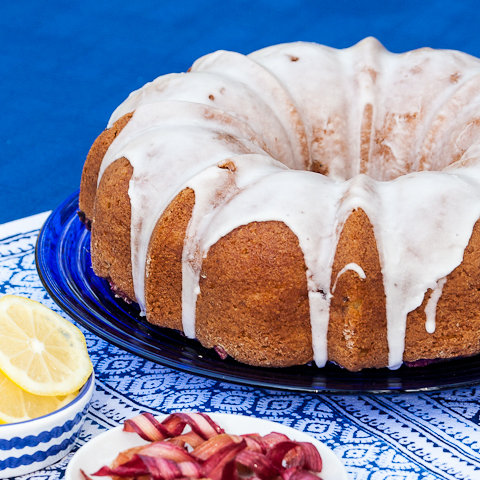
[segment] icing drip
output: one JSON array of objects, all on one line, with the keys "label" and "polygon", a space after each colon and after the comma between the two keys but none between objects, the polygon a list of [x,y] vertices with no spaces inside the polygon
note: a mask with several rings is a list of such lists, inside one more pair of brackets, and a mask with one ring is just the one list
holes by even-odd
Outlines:
[{"label": "icing drip", "polygon": [[[404,342],[407,314],[421,305],[426,291],[430,288],[435,288],[438,279],[451,273],[463,261],[463,253],[468,243],[475,223],[480,216],[480,170],[477,166],[461,173],[462,177],[440,172],[420,172],[401,177],[391,182],[382,182],[377,185],[381,198],[381,213],[380,222],[374,225],[381,261],[386,299],[389,354],[389,364],[391,368],[399,367],[403,359]],[[467,186],[463,179],[469,178],[475,182]]]},{"label": "icing drip", "polygon": [[[275,220],[284,222],[296,235],[305,258],[311,319],[314,355],[317,364],[324,365],[327,359],[326,348],[329,308],[331,295],[329,291],[331,272],[339,231],[335,228],[341,199],[347,193],[348,183],[335,183],[326,177],[310,172],[288,171],[280,171],[255,181],[232,198],[223,208],[218,210],[201,236],[200,245],[201,252],[208,254],[209,248],[225,235],[239,226],[253,222]],[[304,201],[306,195],[311,199],[308,203]]]},{"label": "icing drip", "polygon": [[[111,145],[103,161],[99,177],[110,163],[124,156],[131,162],[134,171],[129,190],[132,213],[131,239],[134,287],[138,303],[144,309],[144,276],[150,236],[160,216],[177,194],[187,187],[194,190],[196,200],[183,248],[183,325],[186,336],[195,337],[195,309],[202,261],[216,242],[236,228],[247,223],[276,220],[285,223],[297,237],[305,259],[314,357],[318,367],[327,362],[327,338],[330,302],[335,285],[330,292],[332,267],[340,233],[352,210],[363,208],[372,224],[378,248],[386,300],[389,365],[393,370],[402,364],[407,314],[421,305],[428,289],[434,289],[426,307],[427,331],[434,332],[435,308],[447,276],[460,264],[474,226],[480,215],[480,120],[476,117],[480,103],[480,61],[467,55],[422,49],[398,55],[386,51],[375,39],[367,39],[349,49],[337,50],[313,44],[295,43],[266,48],[246,57],[230,52],[217,52],[197,60],[189,74],[163,76],[134,93],[114,112],[111,121],[135,109],[133,117]],[[357,264],[347,264],[336,278],[351,269],[364,279],[364,271]]]},{"label": "icing drip", "polygon": [[[197,104],[189,104],[185,102],[162,102],[147,106],[139,107],[128,124],[110,147],[102,164],[99,177],[108,165],[118,158],[127,157],[135,170],[130,181],[129,192],[131,204],[131,235],[132,273],[137,303],[145,313],[145,265],[149,240],[156,224],[162,213],[179,192],[178,187],[185,184],[193,175],[233,155],[251,153],[265,154],[263,141],[246,125],[215,109]],[[183,141],[186,134],[189,138],[189,142]]]},{"label": "icing drip", "polygon": [[438,281],[436,286],[432,292],[425,308],[426,322],[425,327],[427,332],[431,334],[435,332],[436,324],[435,325],[436,317],[436,309],[438,301],[441,296],[443,288],[448,278],[444,277],[439,280]]},{"label": "icing drip", "polygon": [[[426,172],[411,174],[390,182],[378,182],[364,175],[359,175],[346,182],[334,182],[326,177],[307,172],[286,171],[266,176],[238,193],[221,209],[216,211],[207,228],[201,235],[200,248],[202,255],[222,237],[239,226],[256,221],[276,220],[284,222],[297,236],[305,258],[309,295],[314,357],[317,366],[323,366],[328,358],[326,341],[331,293],[329,289],[332,267],[339,234],[350,212],[358,207],[364,209],[373,224],[381,260],[387,303],[389,362],[390,368],[397,368],[402,363],[407,315],[421,304],[428,288],[434,288],[438,278],[446,275],[460,264],[474,224],[480,215],[480,166],[470,168],[468,178],[475,179],[476,187],[468,189],[460,176],[436,172]],[[431,215],[431,209],[438,203],[445,204],[441,219]],[[468,199],[469,209],[459,209],[459,203]],[[281,202],[276,194],[281,191]]]},{"label": "icing drip", "polygon": [[[330,209],[330,218],[324,214],[329,210],[332,193],[339,200],[346,195],[347,184],[339,185],[324,177],[305,172],[283,172],[283,178],[271,174],[286,169],[267,157],[245,156],[231,158],[227,163],[232,164],[229,169],[210,168],[193,178],[187,185],[199,193],[189,225],[185,241],[183,271],[183,324],[185,335],[194,338],[195,299],[199,293],[199,276],[202,258],[206,255],[209,247],[230,231],[239,226],[250,222],[274,219],[284,221],[297,235],[306,258],[306,262],[312,269],[307,271],[313,336],[317,364],[326,363],[326,340],[328,325],[329,304],[331,296],[328,290],[330,280],[336,237],[326,237],[320,247],[320,252],[331,253],[318,258],[317,249],[322,237],[316,238],[324,231],[333,231],[332,226],[338,213],[337,208]],[[318,195],[318,201],[313,202],[313,209],[306,208],[301,197],[301,191],[307,184],[312,186],[308,194],[313,198]],[[285,199],[280,205],[274,194],[280,187]],[[317,218],[326,223],[317,228],[320,222],[309,224],[315,210]],[[295,179],[300,175],[306,177],[301,181]],[[268,202],[272,203],[267,210],[263,209]],[[218,192],[223,192],[223,196],[218,201]],[[198,246],[198,240],[204,238],[204,242]],[[242,190],[246,192],[245,197],[241,195]],[[246,202],[252,202],[250,209]],[[223,205],[223,210],[217,210]],[[213,239],[207,236],[214,235]]]},{"label": "icing drip", "polygon": [[269,157],[257,155],[244,155],[230,158],[218,166],[208,168],[190,179],[185,186],[195,190],[195,205],[188,225],[184,243],[182,270],[182,310],[183,330],[185,335],[190,338],[195,338],[195,312],[196,300],[200,292],[199,277],[203,258],[206,253],[202,247],[200,241],[217,211],[249,184],[254,182],[265,176],[279,171],[286,170],[285,166]]},{"label": "icing drip", "polygon": [[367,279],[366,278],[366,275],[362,268],[357,264],[355,263],[349,263],[339,271],[336,277],[336,279],[332,288],[332,295],[335,291],[337,282],[340,276],[344,274],[346,272],[350,270],[356,272],[359,277],[363,280]]}]

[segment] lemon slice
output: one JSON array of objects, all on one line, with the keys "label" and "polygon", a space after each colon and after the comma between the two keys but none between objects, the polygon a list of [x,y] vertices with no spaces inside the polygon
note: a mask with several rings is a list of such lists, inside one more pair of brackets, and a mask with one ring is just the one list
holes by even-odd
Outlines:
[{"label": "lemon slice", "polygon": [[87,350],[84,336],[79,329],[59,315],[36,301],[20,297],[8,295],[0,298],[0,369],[8,378],[22,389],[32,394],[46,396],[58,396],[67,395],[80,389],[92,372],[92,365]]},{"label": "lemon slice", "polygon": [[24,391],[0,372],[0,423],[16,423],[33,419],[46,415],[61,408],[71,402],[77,395],[79,391],[65,396],[53,396],[51,397],[34,395]]}]

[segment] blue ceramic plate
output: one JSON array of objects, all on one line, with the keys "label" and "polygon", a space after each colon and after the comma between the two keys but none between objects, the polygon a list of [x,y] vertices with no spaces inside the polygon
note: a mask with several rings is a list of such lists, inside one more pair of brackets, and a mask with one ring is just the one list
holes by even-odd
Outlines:
[{"label": "blue ceramic plate", "polygon": [[90,250],[90,234],[77,217],[78,192],[69,197],[55,209],[47,220],[39,235],[36,248],[36,262],[39,275],[46,289],[60,307],[87,329],[109,342],[130,352],[160,364],[218,380],[266,388],[319,393],[390,393],[433,390],[457,387],[480,383],[480,356],[443,362],[424,367],[410,368],[403,366],[398,370],[375,369],[352,373],[330,364],[321,369],[309,365],[279,369],[253,367],[239,363],[231,359],[221,360],[214,351],[203,348],[198,341],[187,339],[175,331],[154,327],[139,315],[139,309],[135,304],[129,305],[114,297],[107,282],[95,276],[91,267]]}]

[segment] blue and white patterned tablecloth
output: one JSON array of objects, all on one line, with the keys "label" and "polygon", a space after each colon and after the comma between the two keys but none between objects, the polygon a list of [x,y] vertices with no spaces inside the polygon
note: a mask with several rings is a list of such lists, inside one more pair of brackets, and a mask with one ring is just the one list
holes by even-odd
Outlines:
[{"label": "blue and white patterned tablecloth", "polygon": [[[96,390],[86,423],[75,450],[97,435],[142,411],[161,413],[193,409],[204,412],[220,412],[247,415],[272,420],[309,433],[332,448],[346,467],[351,480],[389,480],[480,479],[480,385],[476,387],[427,393],[373,396],[347,396],[299,394],[240,386],[203,378],[158,365],[113,346],[82,328],[87,340],[88,349],[96,372]],[[39,301],[62,314],[42,286],[35,268],[34,251],[38,230],[47,214],[41,214],[0,226],[0,294],[13,294],[26,296]],[[45,470],[21,478],[61,479],[72,453],[60,462]]]}]

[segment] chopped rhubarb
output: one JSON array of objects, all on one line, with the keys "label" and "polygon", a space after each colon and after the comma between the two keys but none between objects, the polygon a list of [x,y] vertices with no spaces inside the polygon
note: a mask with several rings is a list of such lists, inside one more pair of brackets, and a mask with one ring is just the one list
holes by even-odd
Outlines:
[{"label": "chopped rhubarb", "polygon": [[242,439],[243,437],[246,441],[247,445],[247,450],[251,450],[260,453],[265,453],[267,449],[264,442],[263,443],[262,438],[260,435],[256,434],[248,434],[246,435],[242,435]]},{"label": "chopped rhubarb", "polygon": [[112,468],[105,466],[92,475],[97,476],[107,476],[130,477],[135,477],[143,475],[148,475],[149,471],[148,470],[144,463],[138,455],[135,455],[132,459],[125,463]]},{"label": "chopped rhubarb", "polygon": [[308,442],[298,442],[299,446],[300,445],[305,456],[305,463],[304,468],[315,472],[322,472],[322,460],[320,455],[317,449],[314,445]]},{"label": "chopped rhubarb", "polygon": [[221,359],[224,360],[228,357],[228,354],[224,348],[220,346],[214,346],[214,349]]},{"label": "chopped rhubarb", "polygon": [[179,478],[183,476],[176,462],[163,458],[158,458],[146,456],[139,456],[144,463],[152,479],[153,480],[173,480]]},{"label": "chopped rhubarb", "polygon": [[194,432],[190,430],[190,432],[173,437],[167,440],[167,441],[175,444],[182,447],[187,444],[194,449],[206,441]]},{"label": "chopped rhubarb", "polygon": [[171,443],[167,442],[154,442],[144,447],[138,454],[144,456],[154,457],[166,459],[171,460],[178,463],[178,462],[195,461],[195,458],[190,454],[185,449]]},{"label": "chopped rhubarb", "polygon": [[221,434],[204,442],[199,446],[192,451],[192,455],[196,458],[201,461],[206,461],[221,450],[234,446],[242,441],[241,437],[225,434]]},{"label": "chopped rhubarb", "polygon": [[290,439],[284,434],[283,434],[276,432],[272,432],[269,434],[265,435],[262,439],[263,443],[266,445],[267,449],[274,446],[274,445],[283,441],[290,441]]},{"label": "chopped rhubarb", "polygon": [[[125,422],[123,431],[136,433],[143,439],[152,442],[145,445],[131,448],[120,453],[110,467],[106,466],[97,471],[93,476],[109,476],[116,480],[236,480],[241,477],[250,480],[319,480],[319,476],[314,473],[322,471],[322,460],[318,451],[311,443],[291,441],[286,435],[275,432],[262,436],[258,434],[239,435],[229,435],[206,414],[198,413],[175,413],[170,415],[161,423],[151,414],[145,413]],[[85,472],[80,471],[84,480],[92,480]]]},{"label": "chopped rhubarb", "polygon": [[148,413],[144,413],[124,422],[124,431],[129,432],[136,432],[142,439],[149,441],[157,441],[165,439],[172,436],[166,428],[158,422],[152,414]]},{"label": "chopped rhubarb", "polygon": [[[230,477],[225,477],[225,470],[230,471],[232,467],[231,467],[230,463],[234,463],[236,457],[240,452],[246,448],[246,443],[243,439],[240,443],[231,445],[231,446],[224,448],[216,454],[208,459],[203,466],[205,475],[212,480],[222,480]],[[235,474],[236,472],[236,468],[234,468]]]},{"label": "chopped rhubarb", "polygon": [[175,414],[170,414],[161,424],[170,432],[172,436],[177,436],[181,435],[185,428],[186,424],[185,419]]},{"label": "chopped rhubarb", "polygon": [[236,458],[237,463],[245,466],[253,472],[262,480],[267,480],[276,477],[279,473],[279,469],[275,468],[272,462],[264,455],[260,453],[245,450],[240,452]]},{"label": "chopped rhubarb", "polygon": [[295,467],[299,467],[303,468],[306,462],[305,455],[301,446],[297,444],[296,447],[288,451],[285,455],[283,461],[283,465],[287,468]]},{"label": "chopped rhubarb", "polygon": [[184,420],[190,426],[193,431],[206,440],[224,432],[224,430],[220,427],[212,420],[206,415],[202,413],[175,413],[174,415],[179,417]]},{"label": "chopped rhubarb", "polygon": [[183,476],[189,478],[195,479],[200,478],[202,478],[203,474],[203,470],[199,463],[195,462],[179,462],[178,466]]},{"label": "chopped rhubarb", "polygon": [[[279,471],[281,470],[284,465],[283,462],[286,454],[297,447],[297,443],[289,440],[287,441],[283,441],[276,444],[272,447],[268,451],[266,456]],[[301,465],[297,466],[303,466],[304,461]]]}]

